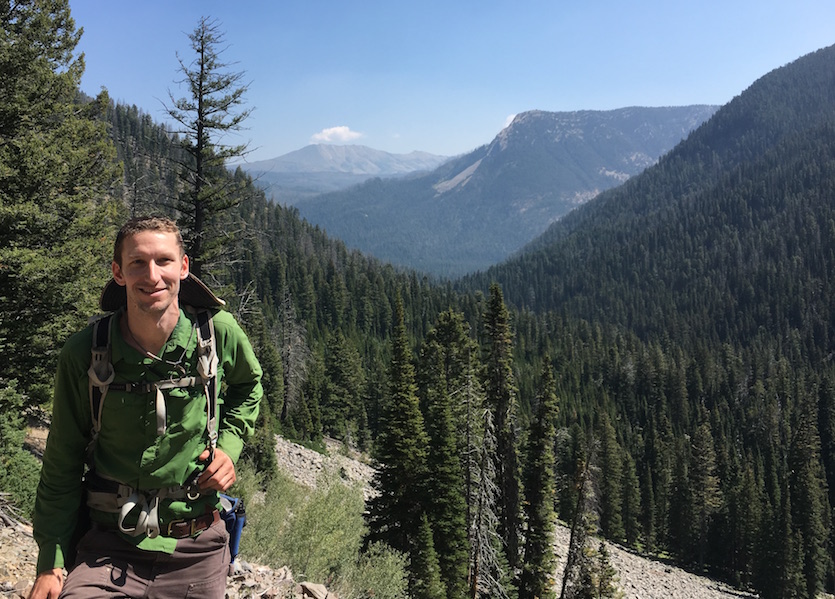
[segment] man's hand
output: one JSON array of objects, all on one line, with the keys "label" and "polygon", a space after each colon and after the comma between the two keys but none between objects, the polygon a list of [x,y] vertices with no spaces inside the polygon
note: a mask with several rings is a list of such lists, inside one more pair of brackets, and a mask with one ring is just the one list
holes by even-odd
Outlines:
[{"label": "man's hand", "polygon": [[28,599],[57,599],[63,587],[63,570],[59,568],[40,573],[36,579],[33,587],[28,596]]},{"label": "man's hand", "polygon": [[[236,480],[235,466],[230,457],[219,449],[215,449],[213,461],[209,463],[200,475],[198,479],[198,485],[201,490],[207,490],[212,489],[220,491],[225,491],[230,488]],[[205,449],[198,458],[199,461],[205,461],[209,459],[210,454],[209,449]]]}]

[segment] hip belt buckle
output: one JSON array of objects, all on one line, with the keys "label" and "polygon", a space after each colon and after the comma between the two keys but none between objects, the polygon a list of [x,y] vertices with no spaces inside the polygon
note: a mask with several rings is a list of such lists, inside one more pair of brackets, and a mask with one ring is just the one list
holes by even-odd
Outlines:
[{"label": "hip belt buckle", "polygon": [[210,527],[220,519],[217,509],[213,511],[194,518],[186,519],[178,519],[170,521],[165,528],[165,536],[176,538],[181,538],[192,537]]}]

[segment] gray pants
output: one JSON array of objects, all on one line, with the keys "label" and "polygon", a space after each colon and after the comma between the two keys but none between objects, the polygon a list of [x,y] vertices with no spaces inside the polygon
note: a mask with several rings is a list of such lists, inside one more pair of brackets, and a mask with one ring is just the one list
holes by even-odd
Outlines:
[{"label": "gray pants", "polygon": [[84,536],[79,543],[77,564],[67,578],[60,598],[65,599],[116,598],[141,598],[154,599],[193,598],[224,599],[229,559],[228,536],[222,519],[194,538],[179,539],[174,554],[143,551],[122,539],[116,532],[95,527]]}]

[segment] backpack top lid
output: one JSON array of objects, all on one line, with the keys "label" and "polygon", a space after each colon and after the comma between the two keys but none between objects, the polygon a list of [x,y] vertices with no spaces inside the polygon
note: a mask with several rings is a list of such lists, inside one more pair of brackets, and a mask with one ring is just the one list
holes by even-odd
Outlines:
[{"label": "backpack top lid", "polygon": [[[179,299],[182,304],[190,305],[196,308],[215,308],[225,306],[225,301],[219,298],[199,279],[190,273],[187,278],[181,281],[179,295]],[[100,308],[106,312],[112,312],[127,304],[127,300],[125,287],[119,285],[115,280],[111,279],[109,283],[104,287],[100,299]]]}]

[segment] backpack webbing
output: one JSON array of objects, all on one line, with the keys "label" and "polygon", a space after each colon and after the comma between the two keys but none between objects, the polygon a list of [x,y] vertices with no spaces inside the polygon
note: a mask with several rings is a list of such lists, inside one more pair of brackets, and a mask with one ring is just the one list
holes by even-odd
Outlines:
[{"label": "backpack webbing", "polygon": [[[163,390],[203,385],[206,398],[207,430],[210,451],[209,462],[213,460],[218,438],[217,419],[219,388],[217,381],[218,359],[211,311],[204,309],[197,310],[185,305],[186,310],[194,314],[196,318],[198,360],[197,367],[199,377],[186,377],[146,383],[112,383],[115,375],[111,359],[110,337],[114,313],[107,314],[93,322],[91,357],[91,364],[88,370],[90,403],[92,427],[86,460],[89,470],[94,471],[94,452],[100,431],[104,400],[110,389],[135,393],[156,392],[155,405],[158,435],[164,434],[166,427],[166,410]],[[116,481],[120,490],[115,493],[88,493],[88,504],[98,509],[120,512],[119,528],[124,532],[133,535],[146,534],[151,538],[159,534],[157,511],[160,497],[174,497],[196,499],[200,495],[191,484],[187,487],[179,486],[142,492]],[[137,526],[128,528],[123,525],[124,518],[137,506],[141,507]]]}]

